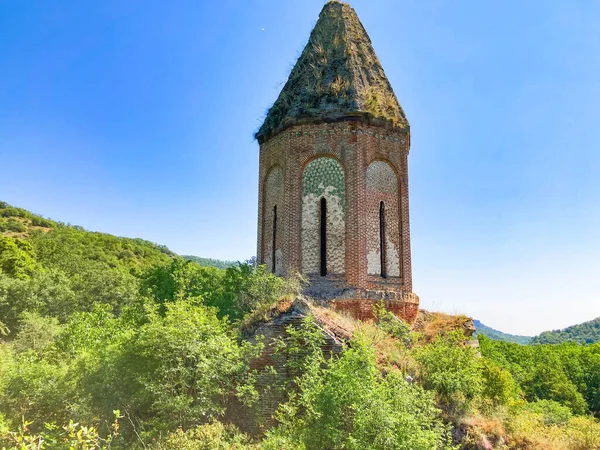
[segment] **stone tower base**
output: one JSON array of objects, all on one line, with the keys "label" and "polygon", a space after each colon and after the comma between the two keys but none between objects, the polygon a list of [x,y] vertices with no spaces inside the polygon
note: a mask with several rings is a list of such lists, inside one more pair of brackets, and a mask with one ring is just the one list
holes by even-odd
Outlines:
[{"label": "stone tower base", "polygon": [[314,277],[309,280],[310,284],[304,290],[305,295],[338,311],[345,313],[358,320],[374,319],[373,306],[383,300],[386,308],[399,318],[410,324],[416,320],[419,310],[419,297],[412,292],[394,291],[389,289],[379,290],[371,290],[356,288],[347,285],[343,278],[330,275],[326,277]]}]

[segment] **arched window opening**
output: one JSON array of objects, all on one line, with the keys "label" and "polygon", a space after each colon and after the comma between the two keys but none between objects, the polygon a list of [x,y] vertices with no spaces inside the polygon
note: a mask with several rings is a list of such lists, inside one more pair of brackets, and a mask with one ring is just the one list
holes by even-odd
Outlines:
[{"label": "arched window opening", "polygon": [[322,198],[320,202],[320,272],[321,276],[327,276],[327,203],[325,198]]},{"label": "arched window opening", "polygon": [[273,208],[273,224],[272,247],[272,273],[275,274],[276,272],[276,255],[277,233],[277,208],[276,204]]},{"label": "arched window opening", "polygon": [[387,275],[386,249],[385,234],[385,208],[383,200],[381,203],[380,201],[379,216],[380,254],[381,277],[386,279]]}]

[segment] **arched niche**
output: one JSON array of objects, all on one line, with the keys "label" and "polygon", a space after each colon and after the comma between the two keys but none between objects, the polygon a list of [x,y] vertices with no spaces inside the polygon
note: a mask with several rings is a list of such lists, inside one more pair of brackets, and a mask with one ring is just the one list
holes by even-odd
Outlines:
[{"label": "arched niche", "polygon": [[345,274],[345,234],[346,218],[345,177],[343,167],[336,159],[329,157],[319,157],[309,162],[304,169],[302,176],[302,212],[301,239],[302,273],[310,275]]},{"label": "arched niche", "polygon": [[264,191],[263,230],[263,250],[264,260],[267,270],[278,275],[282,275],[284,262],[282,233],[284,229],[283,224],[285,218],[283,205],[284,199],[284,173],[280,166],[274,166],[269,171],[266,177]]},{"label": "arched niche", "polygon": [[366,211],[367,265],[367,274],[387,278],[395,278],[400,277],[400,268],[401,264],[400,257],[399,202],[399,189],[398,178],[392,166],[386,161],[376,160],[368,166],[365,177],[366,189]]}]

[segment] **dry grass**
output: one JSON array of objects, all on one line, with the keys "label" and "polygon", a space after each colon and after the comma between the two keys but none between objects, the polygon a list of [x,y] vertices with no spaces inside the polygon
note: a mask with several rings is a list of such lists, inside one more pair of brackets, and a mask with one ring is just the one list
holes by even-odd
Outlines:
[{"label": "dry grass", "polygon": [[263,306],[257,309],[250,314],[246,315],[240,325],[240,329],[243,336],[251,336],[261,325],[272,321],[281,315],[289,311],[292,307],[294,303],[295,297],[294,295],[286,295],[281,298],[274,304]]},{"label": "dry grass", "polygon": [[416,362],[410,351],[405,344],[381,330],[373,321],[362,322],[358,331],[362,334],[373,347],[376,353],[379,367],[386,371],[396,370],[404,374],[409,374],[414,377],[418,371]]},{"label": "dry grass", "polygon": [[421,310],[418,317],[413,326],[413,331],[417,332],[421,337],[420,341],[424,344],[432,342],[437,336],[444,335],[457,330],[464,332],[468,338],[474,333],[475,329],[471,318],[463,315],[452,315],[436,312],[430,312]]},{"label": "dry grass", "polygon": [[[45,233],[51,232],[52,228],[40,226],[33,225],[32,220],[28,218],[18,217],[10,217],[8,218],[0,217],[0,234],[3,235],[15,238],[25,239],[30,236],[32,232],[39,231]],[[25,229],[21,231],[15,231],[8,229],[6,232],[1,230],[8,227],[7,226],[10,222],[17,223],[21,225]]]},{"label": "dry grass", "polygon": [[543,416],[526,411],[515,410],[511,412],[504,410],[464,417],[454,421],[461,437],[461,450],[468,450],[496,449],[505,450],[600,450],[600,423],[592,417],[573,417],[568,423],[560,425],[545,425]]},{"label": "dry grass", "polygon": [[354,319],[349,316],[339,313],[329,308],[318,306],[311,301],[298,294],[290,294],[283,297],[273,304],[259,308],[252,313],[246,316],[240,326],[243,336],[250,336],[262,325],[277,319],[281,315],[291,312],[293,308],[299,313],[313,316],[315,320],[321,327],[334,335],[339,339],[343,341],[347,341],[351,339],[355,332],[360,327],[361,322]]},{"label": "dry grass", "polygon": [[565,425],[545,425],[542,416],[528,412],[522,412],[511,417],[507,424],[508,435],[507,440],[510,449],[529,450],[600,450],[600,423],[592,417],[574,417]]},{"label": "dry grass", "polygon": [[337,312],[329,308],[318,306],[311,302],[307,302],[317,323],[332,333],[341,340],[347,341],[351,339],[356,331],[361,326],[361,322],[348,315]]}]

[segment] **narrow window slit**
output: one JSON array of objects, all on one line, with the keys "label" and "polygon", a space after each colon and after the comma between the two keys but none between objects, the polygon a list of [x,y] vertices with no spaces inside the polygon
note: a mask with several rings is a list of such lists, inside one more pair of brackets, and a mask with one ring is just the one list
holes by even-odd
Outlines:
[{"label": "narrow window slit", "polygon": [[276,272],[276,255],[277,233],[277,219],[278,221],[277,212],[277,206],[275,205],[273,209],[273,224],[272,247],[272,273],[275,274]]},{"label": "narrow window slit", "polygon": [[385,212],[384,201],[380,202],[379,214],[379,218],[380,250],[380,255],[381,277],[383,278],[387,278],[386,244],[385,229]]},{"label": "narrow window slit", "polygon": [[320,272],[321,276],[327,276],[327,206],[326,199],[322,198],[320,202]]}]

